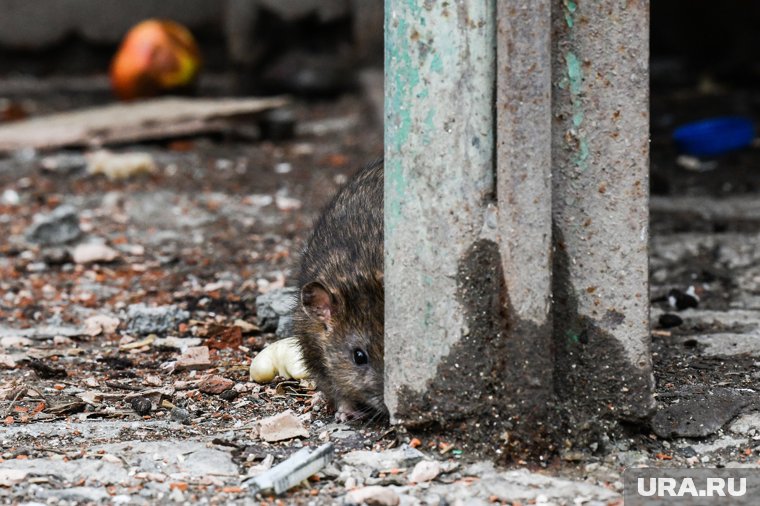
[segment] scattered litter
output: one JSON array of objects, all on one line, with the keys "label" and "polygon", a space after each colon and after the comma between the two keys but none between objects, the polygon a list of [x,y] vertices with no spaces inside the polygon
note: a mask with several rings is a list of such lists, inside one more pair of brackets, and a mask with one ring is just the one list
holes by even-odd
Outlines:
[{"label": "scattered litter", "polygon": [[155,334],[151,334],[142,340],[134,341],[125,344],[121,344],[119,347],[120,350],[124,351],[143,348],[149,346],[156,341],[157,337]]},{"label": "scattered litter", "polygon": [[284,378],[303,379],[309,377],[303,361],[300,348],[296,337],[289,337],[275,342],[266,347],[252,360],[250,368],[250,379],[259,383],[267,383],[273,380],[277,375]]},{"label": "scattered litter", "polygon": [[258,493],[273,492],[277,495],[281,494],[300,483],[319,471],[332,461],[334,453],[334,447],[332,443],[326,443],[313,451],[309,448],[303,448],[292,455],[285,461],[246,482],[246,486],[252,488]]},{"label": "scattered litter", "polygon": [[180,91],[191,86],[197,78],[201,65],[200,51],[192,33],[184,26],[171,20],[147,19],[133,26],[126,34],[112,62],[110,75],[112,87],[117,96],[123,100],[131,100]]},{"label": "scattered litter", "polygon": [[142,174],[151,174],[157,172],[157,166],[152,156],[148,153],[135,152],[119,153],[115,153],[105,150],[100,150],[88,155],[87,172],[92,175],[102,174],[112,181],[125,179]]},{"label": "scattered litter", "polygon": [[676,164],[685,169],[696,172],[707,172],[715,169],[718,165],[717,161],[712,160],[708,161],[702,160],[696,157],[688,155],[679,155],[676,159]]},{"label": "scattered litter", "polygon": [[704,157],[715,156],[746,147],[750,145],[755,136],[754,124],[749,118],[739,117],[718,117],[687,124],[677,128],[673,134],[673,138],[680,151],[693,156]]},{"label": "scattered litter", "polygon": [[284,412],[264,419],[257,422],[258,433],[259,437],[265,441],[270,442],[282,441],[299,437],[308,437],[309,433],[298,418],[289,409]]},{"label": "scattered litter", "polygon": [[691,308],[696,308],[699,303],[699,298],[696,294],[693,286],[690,286],[685,293],[677,289],[671,289],[668,295],[668,304],[679,311]]}]

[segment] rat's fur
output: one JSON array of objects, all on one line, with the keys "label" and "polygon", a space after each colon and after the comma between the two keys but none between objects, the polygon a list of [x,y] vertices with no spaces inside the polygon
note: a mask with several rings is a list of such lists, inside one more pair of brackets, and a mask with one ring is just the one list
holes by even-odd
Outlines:
[{"label": "rat's fur", "polygon": [[[299,278],[300,298],[294,312],[294,330],[302,350],[305,365],[318,386],[337,406],[339,419],[361,418],[388,414],[383,400],[384,330],[383,238],[383,162],[377,161],[358,172],[331,201],[322,213],[304,250]],[[366,365],[356,365],[353,355],[358,348],[369,356]]]}]

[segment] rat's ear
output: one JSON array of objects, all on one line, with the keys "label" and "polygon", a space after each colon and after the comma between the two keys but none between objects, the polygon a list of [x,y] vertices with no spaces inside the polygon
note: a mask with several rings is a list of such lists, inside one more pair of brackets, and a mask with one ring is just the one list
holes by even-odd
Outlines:
[{"label": "rat's ear", "polygon": [[334,298],[326,288],[320,282],[314,281],[304,285],[301,291],[301,305],[308,316],[329,325],[335,313],[336,305]]}]

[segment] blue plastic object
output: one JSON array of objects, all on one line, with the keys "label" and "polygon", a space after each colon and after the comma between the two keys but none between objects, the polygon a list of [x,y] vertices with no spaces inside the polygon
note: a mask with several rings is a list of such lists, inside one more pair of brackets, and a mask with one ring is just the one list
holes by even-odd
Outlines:
[{"label": "blue plastic object", "polygon": [[752,121],[743,117],[719,117],[683,125],[675,130],[673,138],[680,152],[699,157],[707,157],[719,155],[730,151],[740,149],[749,145],[755,137],[755,129]]}]

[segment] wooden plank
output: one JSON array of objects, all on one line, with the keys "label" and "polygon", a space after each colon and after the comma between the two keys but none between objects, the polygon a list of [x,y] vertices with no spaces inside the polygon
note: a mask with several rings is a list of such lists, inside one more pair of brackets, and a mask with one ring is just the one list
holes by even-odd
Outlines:
[{"label": "wooden plank", "polygon": [[228,99],[198,99],[169,97],[130,103],[122,103],[32,118],[0,126],[0,151],[11,151],[24,148],[51,149],[69,146],[95,146],[166,138],[221,131],[230,128],[231,121],[249,117],[270,109],[285,105],[288,100],[282,97]]}]

